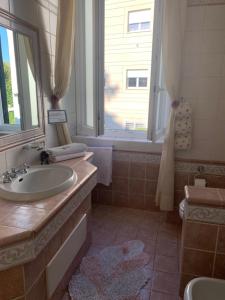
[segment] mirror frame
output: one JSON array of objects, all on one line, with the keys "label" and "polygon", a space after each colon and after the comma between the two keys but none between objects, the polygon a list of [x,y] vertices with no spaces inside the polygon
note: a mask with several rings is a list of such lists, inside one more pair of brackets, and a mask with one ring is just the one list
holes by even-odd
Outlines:
[{"label": "mirror frame", "polygon": [[0,25],[13,31],[21,33],[29,37],[32,42],[32,48],[34,57],[35,73],[36,78],[37,100],[39,127],[26,130],[21,130],[20,132],[10,133],[6,135],[0,137],[0,152],[16,146],[31,142],[45,137],[44,107],[43,98],[42,84],[41,69],[41,62],[39,30],[38,28],[19,18],[11,14],[3,9],[0,9]]}]

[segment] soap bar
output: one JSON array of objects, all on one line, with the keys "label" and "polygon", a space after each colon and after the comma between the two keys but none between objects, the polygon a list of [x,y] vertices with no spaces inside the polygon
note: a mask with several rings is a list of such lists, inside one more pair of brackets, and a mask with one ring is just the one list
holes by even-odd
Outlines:
[{"label": "soap bar", "polygon": [[194,183],[195,186],[204,187],[206,187],[206,180],[205,179],[195,178]]}]

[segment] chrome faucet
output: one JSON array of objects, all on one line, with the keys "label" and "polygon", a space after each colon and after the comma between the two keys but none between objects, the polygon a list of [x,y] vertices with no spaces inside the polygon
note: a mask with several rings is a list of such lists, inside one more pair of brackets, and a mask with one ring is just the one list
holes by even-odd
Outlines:
[{"label": "chrome faucet", "polygon": [[40,141],[42,142],[37,142],[29,143],[23,146],[22,149],[27,150],[34,149],[38,151],[43,150],[45,146],[45,145],[44,141]]},{"label": "chrome faucet", "polygon": [[9,172],[7,171],[2,174],[3,182],[4,183],[8,183],[12,182],[12,179]]},{"label": "chrome faucet", "polygon": [[9,173],[9,174],[12,179],[17,177],[17,172],[15,168],[11,168],[10,172]]},{"label": "chrome faucet", "polygon": [[12,167],[10,171],[6,171],[2,174],[3,182],[4,183],[8,183],[12,182],[12,180],[18,177],[18,175],[22,174],[26,174],[29,167],[25,162],[22,166],[17,169]]},{"label": "chrome faucet", "polygon": [[15,169],[16,174],[23,174],[27,173],[27,169],[28,169],[31,167],[25,163],[23,165],[16,170]]}]

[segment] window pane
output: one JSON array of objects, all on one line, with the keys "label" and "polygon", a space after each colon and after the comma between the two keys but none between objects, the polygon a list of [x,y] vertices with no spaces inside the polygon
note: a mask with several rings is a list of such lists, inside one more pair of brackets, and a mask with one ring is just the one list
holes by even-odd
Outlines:
[{"label": "window pane", "polygon": [[150,29],[150,22],[142,22],[141,25],[141,30],[146,30]]},{"label": "window pane", "polygon": [[136,87],[137,78],[128,78],[128,87]]},{"label": "window pane", "polygon": [[138,29],[139,25],[138,23],[132,23],[134,24],[129,24],[129,31],[138,31],[139,27]]},{"label": "window pane", "polygon": [[[105,119],[104,130],[106,136],[124,138],[147,139],[148,118],[150,89],[145,87],[150,86],[148,82],[151,71],[152,37],[152,30],[142,32],[141,37],[137,37],[138,34],[131,35],[123,30],[128,27],[130,31],[140,30],[141,23],[149,23],[153,19],[154,5],[154,1],[150,1],[145,10],[142,8],[146,6],[146,0],[132,1],[134,0],[105,0],[105,41],[104,39],[105,49],[104,59],[105,67],[105,91],[104,95]],[[127,21],[127,11],[129,12]]]},{"label": "window pane", "polygon": [[139,87],[147,87],[147,78],[139,78]]},{"label": "window pane", "polygon": [[6,124],[15,125],[20,125],[20,114],[18,96],[17,71],[16,73],[16,63],[14,47],[14,39],[12,31],[4,28],[5,27],[0,27],[0,31],[1,51],[0,58],[2,67],[1,70],[1,82],[0,86],[1,90],[1,97],[0,120],[0,127]]},{"label": "window pane", "polygon": [[94,113],[94,108],[93,106],[94,102],[93,98],[94,94],[94,88],[93,81],[94,83],[93,72],[93,51],[90,51],[90,49],[93,49],[93,17],[92,13],[93,9],[93,1],[91,0],[86,0],[85,3],[85,12],[86,16],[85,21],[85,44],[86,50],[85,48],[86,68],[86,103],[85,108],[86,112],[85,117],[86,115],[86,124],[89,128],[94,126],[94,121],[93,117]]}]

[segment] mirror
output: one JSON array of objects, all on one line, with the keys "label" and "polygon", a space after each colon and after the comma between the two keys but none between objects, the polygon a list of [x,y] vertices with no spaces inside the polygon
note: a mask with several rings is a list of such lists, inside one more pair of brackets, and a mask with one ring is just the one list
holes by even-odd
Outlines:
[{"label": "mirror", "polygon": [[[18,19],[4,11],[0,10],[0,139],[9,135],[16,135],[15,141],[21,141],[25,138],[27,143],[27,138],[44,136],[44,129],[42,117],[42,103],[40,71],[40,55],[38,37],[38,30],[31,25],[24,22]],[[4,147],[8,141],[5,139]]]},{"label": "mirror", "polygon": [[17,131],[31,129],[37,127],[39,124],[38,120],[37,99],[35,76],[34,61],[29,37],[25,35],[0,26],[0,98],[1,102],[0,109],[0,135],[12,131]]}]

